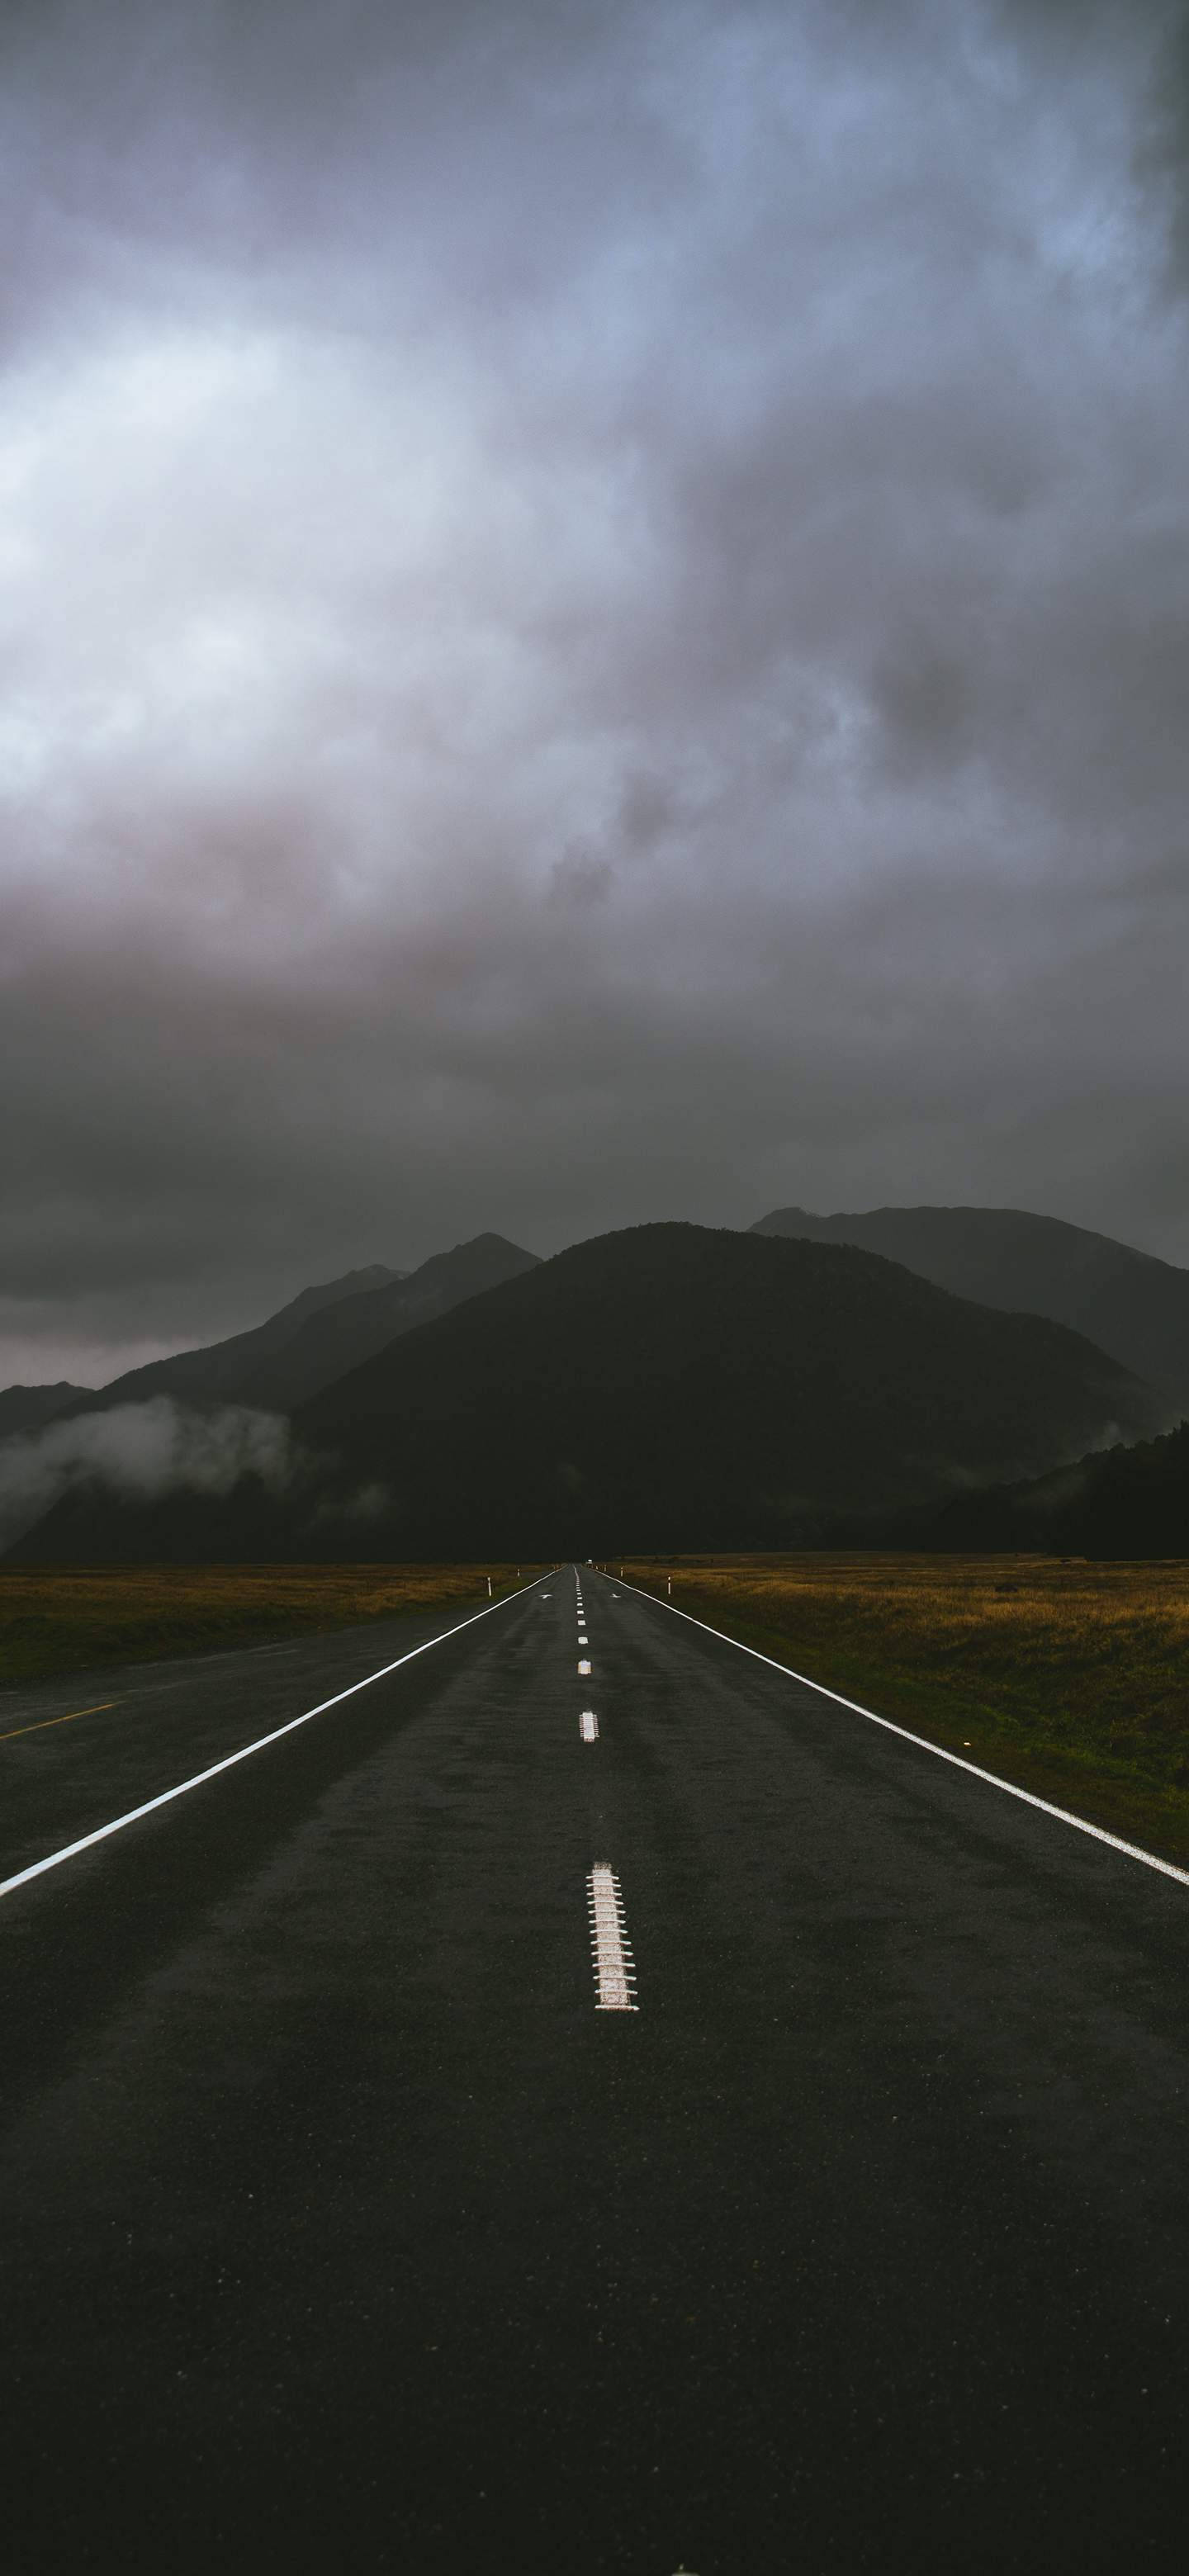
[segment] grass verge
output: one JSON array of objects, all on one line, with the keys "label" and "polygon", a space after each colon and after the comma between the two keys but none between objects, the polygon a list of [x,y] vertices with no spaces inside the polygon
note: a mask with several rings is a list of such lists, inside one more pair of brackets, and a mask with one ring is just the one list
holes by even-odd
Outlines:
[{"label": "grass verge", "polygon": [[663,1595],[671,1577],[674,1604],[886,1716],[1112,1831],[1186,1865],[1189,1859],[1189,1563],[1183,1560],[1124,1563],[1035,1558],[806,1554],[777,1557],[641,1560],[624,1565],[627,1578]]},{"label": "grass verge", "polygon": [[28,1568],[0,1566],[0,1689],[25,1685],[82,1669],[255,1644],[483,1599],[489,1573],[495,1598],[542,1569],[509,1565],[362,1565],[292,1565]]}]

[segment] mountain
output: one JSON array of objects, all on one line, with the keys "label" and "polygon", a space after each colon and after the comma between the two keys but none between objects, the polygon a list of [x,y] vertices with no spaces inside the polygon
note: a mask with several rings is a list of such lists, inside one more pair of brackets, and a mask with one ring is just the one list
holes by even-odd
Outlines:
[{"label": "mountain", "polygon": [[464,1301],[539,1267],[538,1257],[489,1232],[441,1254],[432,1257],[413,1273],[392,1275],[388,1282],[330,1305],[312,1317],[253,1373],[251,1403],[289,1410],[417,1326],[435,1319]]},{"label": "mountain", "polygon": [[1098,1451],[1036,1479],[958,1498],[912,1533],[909,1544],[958,1550],[1039,1552],[1105,1558],[1189,1556],[1189,1422],[1175,1430],[1154,1440]]},{"label": "mountain", "polygon": [[71,1414],[108,1409],[166,1394],[200,1407],[215,1402],[257,1403],[255,1387],[270,1364],[316,1317],[342,1303],[401,1280],[406,1275],[376,1264],[350,1272],[335,1280],[307,1288],[263,1323],[215,1344],[170,1356],[129,1370],[100,1389],[83,1392],[67,1409]]},{"label": "mountain", "polygon": [[53,1384],[34,1386],[15,1385],[0,1391],[0,1439],[16,1434],[40,1429],[87,1398],[91,1391],[61,1380]]},{"label": "mountain", "polygon": [[190,1498],[140,1511],[81,1493],[61,1502],[20,1545],[19,1556],[480,1556],[488,1549],[539,1556],[630,1549],[775,1546],[805,1541],[844,1510],[891,1510],[940,1498],[959,1486],[1036,1472],[1106,1439],[1150,1434],[1162,1416],[1161,1400],[1085,1340],[1039,1317],[999,1314],[955,1298],[890,1262],[851,1248],[660,1223],[578,1245],[410,1332],[318,1394],[293,1417],[308,1466],[283,1508],[245,1484],[225,1504]]},{"label": "mountain", "polygon": [[1013,1209],[923,1206],[821,1216],[794,1207],[778,1209],[761,1219],[752,1231],[824,1242],[853,1244],[898,1262],[953,1293],[997,1309],[1043,1315],[1081,1333],[1137,1375],[1167,1394],[1172,1408],[1189,1408],[1189,1272],[1111,1239],[1060,1220]]},{"label": "mountain", "polygon": [[197,1408],[224,1402],[287,1411],[403,1332],[448,1311],[455,1304],[534,1266],[538,1257],[490,1233],[428,1260],[411,1274],[373,1265],[304,1291],[260,1325],[214,1345],[154,1361],[127,1372],[99,1390],[72,1390],[58,1413],[96,1412],[166,1394]]}]

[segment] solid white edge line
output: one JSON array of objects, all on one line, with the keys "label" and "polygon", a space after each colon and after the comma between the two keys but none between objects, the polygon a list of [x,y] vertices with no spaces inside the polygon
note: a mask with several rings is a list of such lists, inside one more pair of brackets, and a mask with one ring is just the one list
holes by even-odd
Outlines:
[{"label": "solid white edge line", "polygon": [[494,1602],[398,1658],[269,1733],[79,1839],[0,1882],[0,1898],[109,1837],[143,1817],[248,1758],[379,1679],[383,1678],[474,1623],[504,1608],[545,1579],[539,1578],[498,1602]]},{"label": "solid white edge line", "polygon": [[977,1765],[967,1764],[961,1756],[926,1739],[716,1628],[668,1600],[624,1581],[622,1588],[696,1626],[747,1655],[833,1701],[870,1722],[993,1787],[1189,1888],[1188,1871]]}]

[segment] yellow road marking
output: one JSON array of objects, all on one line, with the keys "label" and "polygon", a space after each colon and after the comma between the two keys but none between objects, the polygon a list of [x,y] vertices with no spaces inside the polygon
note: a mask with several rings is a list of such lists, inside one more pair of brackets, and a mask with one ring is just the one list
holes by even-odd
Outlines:
[{"label": "yellow road marking", "polygon": [[45,1728],[70,1721],[76,1718],[106,1710],[118,1704],[118,1702],[96,1704],[80,1711],[70,1712],[51,1720],[36,1722],[32,1725],[8,1731],[0,1736],[0,1742],[11,1740],[28,1732],[41,1731]]}]

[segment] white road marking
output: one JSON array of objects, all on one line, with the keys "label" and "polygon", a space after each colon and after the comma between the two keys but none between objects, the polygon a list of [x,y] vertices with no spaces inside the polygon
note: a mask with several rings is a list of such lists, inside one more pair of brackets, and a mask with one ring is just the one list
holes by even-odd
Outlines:
[{"label": "white road marking", "polygon": [[520,1595],[512,1593],[499,1602],[492,1603],[319,1704],[199,1772],[0,1882],[1,1898],[241,1762],[290,1733],[473,1624],[508,1607]]},{"label": "white road marking", "polygon": [[630,1586],[631,1591],[744,1653],[929,1754],[1148,1867],[1189,1887],[1189,1872],[980,1766],[965,1763],[962,1756],[918,1735],[773,1658],[684,1611],[667,1599]]},{"label": "white road marking", "polygon": [[579,1676],[590,1676],[592,1669],[592,1665],[590,1659],[579,1659],[577,1668]]},{"label": "white road marking", "polygon": [[588,1875],[588,1906],[597,1993],[596,2010],[636,2011],[638,2006],[635,1996],[636,1980],[632,1950],[627,1935],[619,1880],[608,1864],[597,1864]]},{"label": "white road marking", "polygon": [[599,1734],[598,1718],[593,1710],[585,1710],[580,1713],[580,1729],[582,1740],[588,1742],[595,1741]]},{"label": "white road marking", "polygon": [[585,1633],[580,1631],[577,1642],[583,1646],[587,1645],[589,1641],[588,1637]]}]

